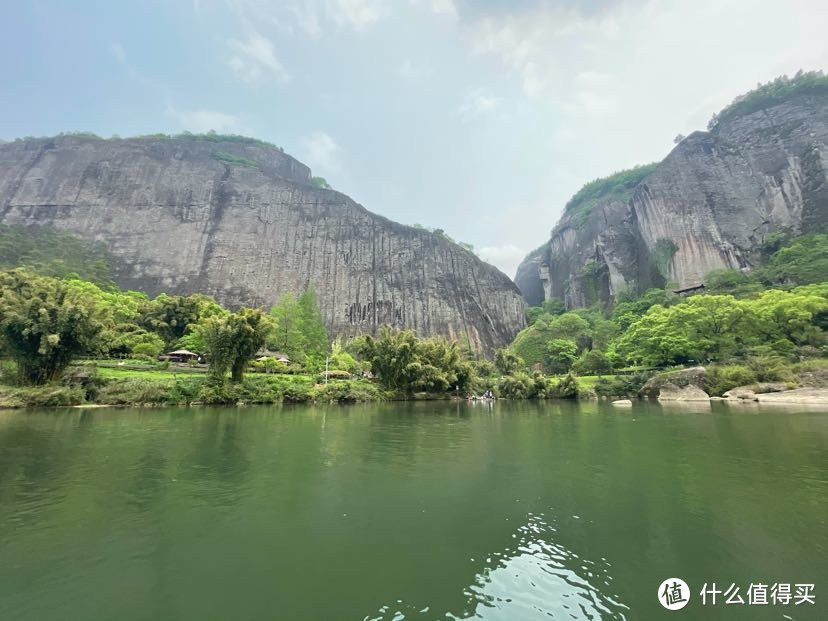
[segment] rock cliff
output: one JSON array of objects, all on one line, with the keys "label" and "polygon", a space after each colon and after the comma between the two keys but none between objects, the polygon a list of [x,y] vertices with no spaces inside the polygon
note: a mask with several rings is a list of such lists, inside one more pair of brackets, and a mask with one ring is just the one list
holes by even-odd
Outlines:
[{"label": "rock cliff", "polygon": [[735,107],[733,113],[721,115],[711,131],[695,133],[682,140],[662,162],[588,184],[569,204],[547,243],[527,257],[517,270],[516,281],[530,305],[551,297],[563,298],[571,308],[602,301],[606,304],[624,289],[638,290],[674,282],[679,289],[702,284],[707,273],[716,268],[750,269],[756,265],[763,240],[771,233],[797,234],[828,229],[828,88],[807,88],[761,105]]},{"label": "rock cliff", "polygon": [[272,146],[255,141],[225,140],[220,137],[156,137],[104,140],[92,137],[64,136],[47,139],[27,139],[0,145],[0,224],[51,227],[106,244],[118,285],[154,294],[204,292],[231,306],[270,306],[285,292],[299,292],[314,284],[331,335],[374,333],[381,324],[414,329],[421,335],[447,335],[489,350],[509,343],[524,323],[524,302],[511,279],[466,250],[439,235],[398,224],[370,212],[341,193],[312,185],[309,168]]}]

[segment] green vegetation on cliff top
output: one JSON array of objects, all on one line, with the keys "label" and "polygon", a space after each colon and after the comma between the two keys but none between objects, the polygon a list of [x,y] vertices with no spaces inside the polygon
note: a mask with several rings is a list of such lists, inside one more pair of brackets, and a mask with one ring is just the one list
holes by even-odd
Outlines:
[{"label": "green vegetation on cliff top", "polygon": [[[718,128],[722,122],[778,104],[793,96],[807,94],[828,94],[828,77],[821,71],[798,72],[794,77],[783,75],[765,84],[759,84],[757,88],[737,97],[734,101],[715,115],[708,124],[708,128],[712,131]],[[606,177],[596,179],[587,183],[566,203],[564,212],[572,216],[576,225],[581,226],[586,224],[594,207],[599,201],[620,200],[628,200],[636,186],[658,166],[659,162],[655,162],[616,172]]]},{"label": "green vegetation on cliff top", "polygon": [[[247,145],[271,147],[283,151],[282,147],[270,142],[255,138],[236,134],[221,134],[212,130],[205,133],[194,133],[187,131],[176,134],[169,134],[161,133],[138,135],[126,139],[147,140],[185,140],[216,143],[233,143],[243,145]],[[27,136],[15,139],[15,141],[63,137],[83,138],[93,140],[103,140],[106,139],[92,132],[86,131],[71,131],[59,133],[55,136]],[[121,139],[121,136],[113,135],[111,139]]]},{"label": "green vegetation on cliff top", "polygon": [[583,186],[567,203],[565,207],[565,213],[572,215],[579,226],[583,225],[587,222],[592,210],[599,201],[617,200],[621,201],[628,200],[636,186],[657,167],[658,162],[637,166],[633,168],[616,172],[607,177],[593,180]]},{"label": "green vegetation on cliff top", "polygon": [[801,70],[792,77],[786,75],[780,76],[768,83],[758,84],[756,88],[735,98],[733,102],[712,117],[707,127],[712,131],[716,130],[723,122],[761,110],[778,104],[794,96],[811,94],[822,95],[828,94],[828,77],[821,71],[813,71],[805,72]]}]

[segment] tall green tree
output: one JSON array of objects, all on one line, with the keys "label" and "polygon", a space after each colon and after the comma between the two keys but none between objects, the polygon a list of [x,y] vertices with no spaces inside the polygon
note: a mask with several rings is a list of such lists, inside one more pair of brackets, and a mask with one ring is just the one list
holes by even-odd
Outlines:
[{"label": "tall green tree", "polygon": [[210,377],[216,381],[224,381],[228,370],[231,372],[231,382],[241,382],[248,364],[255,353],[264,346],[268,334],[272,328],[271,322],[260,310],[244,308],[239,311],[225,316],[217,315],[206,318],[196,329],[201,340],[205,345],[205,351],[208,357]]},{"label": "tall green tree", "polygon": [[510,375],[525,367],[525,363],[520,357],[510,350],[506,348],[502,348],[495,351],[495,362],[494,363],[497,370],[504,375]]},{"label": "tall green tree", "polygon": [[71,294],[65,283],[52,278],[36,276],[22,269],[0,273],[0,338],[3,348],[16,360],[19,380],[27,384],[41,384],[58,379],[75,356],[95,348],[103,324],[98,310],[79,296]]},{"label": "tall green tree", "polygon": [[201,307],[205,300],[211,300],[205,296],[197,295],[182,296],[161,294],[144,305],[140,312],[139,324],[146,329],[159,335],[164,341],[167,347],[173,347],[180,338],[184,336],[190,326],[196,324],[199,319]]},{"label": "tall green tree", "polygon": [[299,327],[303,335],[306,352],[311,355],[322,356],[327,352],[329,344],[328,336],[315,290],[311,284],[299,297],[297,303],[299,314]]},{"label": "tall green tree", "polygon": [[295,360],[304,361],[308,356],[322,360],[328,349],[328,337],[314,288],[310,287],[297,298],[291,293],[284,294],[270,312],[273,328],[268,338],[268,345],[285,353]]},{"label": "tall green tree", "polygon": [[464,359],[457,344],[440,337],[419,340],[412,331],[394,331],[385,325],[377,338],[367,336],[363,342],[361,356],[370,362],[372,371],[384,388],[406,394],[420,391],[429,392],[441,392],[454,389],[466,391],[472,383],[474,374],[472,365]]},{"label": "tall green tree", "polygon": [[568,372],[571,368],[577,356],[577,345],[573,340],[567,339],[553,339],[547,344],[545,366],[552,373],[559,374]]}]

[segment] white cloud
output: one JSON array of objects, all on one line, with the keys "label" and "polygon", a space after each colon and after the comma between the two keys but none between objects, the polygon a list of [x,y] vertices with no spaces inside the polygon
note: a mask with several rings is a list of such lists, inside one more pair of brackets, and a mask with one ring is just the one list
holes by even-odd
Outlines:
[{"label": "white cloud", "polygon": [[213,130],[220,132],[236,129],[240,121],[236,116],[206,109],[182,110],[169,106],[165,111],[166,115],[176,120],[179,124],[181,129],[191,131],[197,133],[201,133]]},{"label": "white cloud", "polygon": [[316,131],[301,139],[302,157],[303,161],[308,164],[315,173],[325,175],[336,174],[341,173],[343,168],[339,157],[340,147],[332,137],[323,131]]},{"label": "white cloud", "polygon": [[478,256],[485,261],[494,265],[510,277],[513,277],[519,264],[526,254],[525,250],[512,244],[507,244],[499,246],[488,246],[477,249]]},{"label": "white cloud", "polygon": [[492,95],[484,89],[478,88],[469,92],[458,109],[460,115],[468,118],[497,110],[502,104],[502,98]]},{"label": "white cloud", "polygon": [[288,81],[290,76],[276,55],[274,47],[271,40],[252,30],[245,40],[230,39],[226,42],[232,53],[227,62],[228,67],[248,83],[255,84],[271,79],[281,83]]}]

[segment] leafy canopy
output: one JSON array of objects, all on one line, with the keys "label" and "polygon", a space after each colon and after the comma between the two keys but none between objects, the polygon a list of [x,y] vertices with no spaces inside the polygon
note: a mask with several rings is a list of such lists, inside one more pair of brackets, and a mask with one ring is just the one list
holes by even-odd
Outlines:
[{"label": "leafy canopy", "polygon": [[100,315],[95,307],[73,292],[62,282],[53,278],[38,276],[21,269],[0,273],[0,338],[2,348],[12,356],[17,364],[19,381],[26,384],[42,384],[58,379],[74,357],[95,347],[98,336],[103,326]]}]

